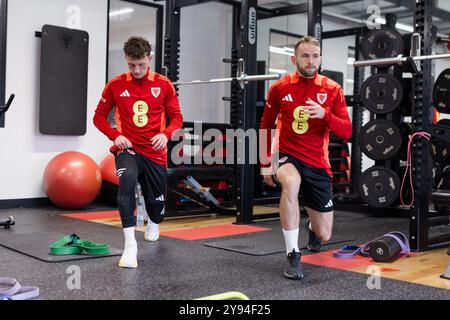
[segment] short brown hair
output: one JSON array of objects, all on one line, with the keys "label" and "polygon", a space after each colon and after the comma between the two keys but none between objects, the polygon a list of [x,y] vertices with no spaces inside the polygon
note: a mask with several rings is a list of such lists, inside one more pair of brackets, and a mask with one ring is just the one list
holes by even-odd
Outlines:
[{"label": "short brown hair", "polygon": [[304,43],[307,43],[312,44],[320,48],[320,42],[314,37],[310,36],[306,36],[302,38],[296,43],[294,50],[295,48],[295,53],[297,53],[297,50],[300,45]]},{"label": "short brown hair", "polygon": [[130,37],[124,44],[123,50],[124,50],[125,55],[126,55],[134,59],[141,59],[145,57],[146,56],[150,56],[151,52],[151,46],[149,42],[145,39],[141,37]]}]

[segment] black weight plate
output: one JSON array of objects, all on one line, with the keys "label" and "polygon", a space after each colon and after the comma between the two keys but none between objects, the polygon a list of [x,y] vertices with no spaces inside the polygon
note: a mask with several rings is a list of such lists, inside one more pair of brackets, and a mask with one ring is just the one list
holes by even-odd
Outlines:
[{"label": "black weight plate", "polygon": [[399,106],[403,99],[403,87],[399,80],[391,75],[383,73],[377,74],[370,77],[362,84],[360,92],[361,101],[368,110],[376,114],[386,114],[394,111]]},{"label": "black weight plate", "polygon": [[449,145],[441,140],[434,138],[433,137],[431,147],[431,151],[433,159],[436,163],[440,163],[443,164],[448,162],[450,158],[450,152]]},{"label": "black weight plate", "polygon": [[383,119],[377,119],[369,122],[362,128],[359,137],[359,143],[362,151],[370,158],[374,160],[385,160],[391,158],[397,154],[401,147],[402,139],[399,129],[391,122]]},{"label": "black weight plate", "polygon": [[404,52],[404,47],[402,35],[396,30],[384,27],[385,28],[369,30],[364,33],[361,44],[361,51],[365,59],[376,59],[385,58],[396,57]]},{"label": "black weight plate", "polygon": [[438,173],[438,176],[436,176],[435,183],[436,183],[435,188],[441,190],[450,190],[450,165],[448,165],[444,167],[441,172]]},{"label": "black weight plate", "polygon": [[[432,138],[431,147],[431,152],[433,160],[437,163],[445,164],[446,163],[450,162],[450,144],[436,138]],[[442,119],[436,124],[448,126],[450,129],[450,119]]]},{"label": "black weight plate", "polygon": [[396,173],[390,169],[378,166],[375,166],[368,169],[362,174],[359,187],[360,195],[363,201],[373,207],[386,207],[394,203],[398,199],[400,190],[400,180]]},{"label": "black weight plate", "polygon": [[438,77],[435,83],[433,91],[433,99],[435,107],[439,112],[449,114],[450,112],[450,68],[443,71]]}]

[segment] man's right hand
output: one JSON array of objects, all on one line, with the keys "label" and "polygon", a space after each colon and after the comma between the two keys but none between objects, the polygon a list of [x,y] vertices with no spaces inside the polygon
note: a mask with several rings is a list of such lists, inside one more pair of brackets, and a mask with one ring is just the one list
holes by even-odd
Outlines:
[{"label": "man's right hand", "polygon": [[125,149],[132,148],[132,143],[125,137],[121,135],[117,137],[114,142],[115,146],[116,146],[120,149]]},{"label": "man's right hand", "polygon": [[272,187],[276,187],[276,184],[275,183],[272,175],[264,175],[263,178],[264,178],[264,182],[268,185]]}]

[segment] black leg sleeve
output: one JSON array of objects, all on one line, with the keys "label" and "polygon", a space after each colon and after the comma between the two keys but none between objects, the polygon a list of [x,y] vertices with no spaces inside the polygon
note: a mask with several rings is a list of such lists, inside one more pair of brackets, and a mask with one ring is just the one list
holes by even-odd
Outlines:
[{"label": "black leg sleeve", "polygon": [[134,215],[134,211],[136,207],[135,192],[138,174],[138,168],[134,156],[125,151],[116,157],[116,166],[117,174],[119,178],[118,203],[118,207],[120,214],[123,228],[131,227],[136,225],[136,220]]}]

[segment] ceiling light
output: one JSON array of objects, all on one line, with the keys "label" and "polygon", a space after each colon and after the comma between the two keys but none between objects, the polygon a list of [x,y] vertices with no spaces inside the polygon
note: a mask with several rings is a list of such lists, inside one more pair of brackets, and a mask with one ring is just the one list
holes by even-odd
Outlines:
[{"label": "ceiling light", "polygon": [[130,8],[124,8],[124,9],[113,11],[110,12],[109,15],[111,17],[125,14],[130,13],[134,11],[134,9]]}]

